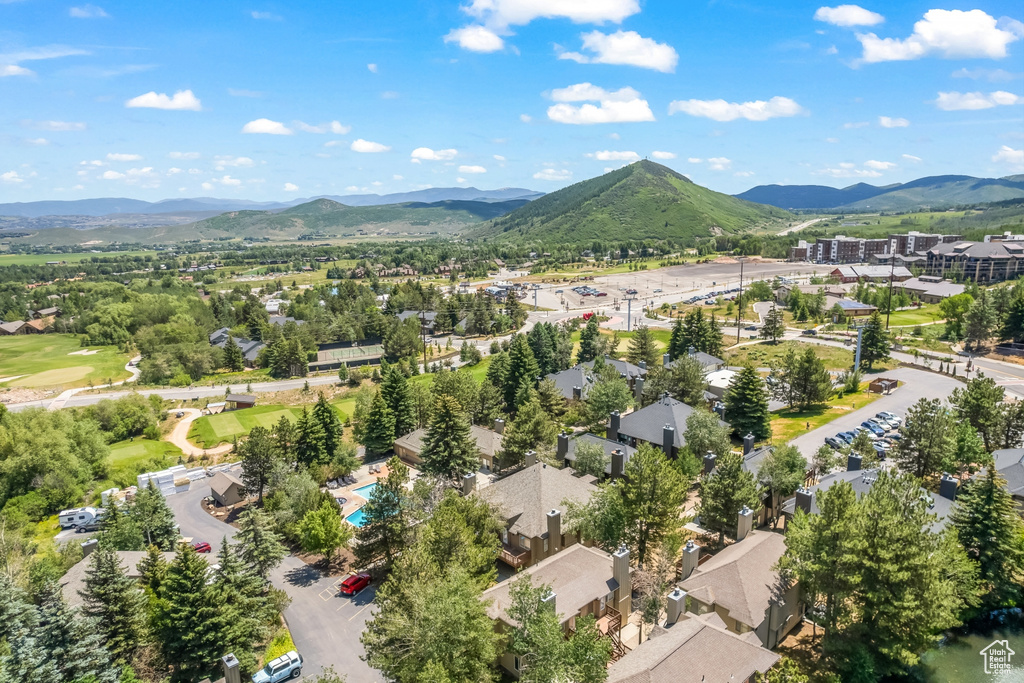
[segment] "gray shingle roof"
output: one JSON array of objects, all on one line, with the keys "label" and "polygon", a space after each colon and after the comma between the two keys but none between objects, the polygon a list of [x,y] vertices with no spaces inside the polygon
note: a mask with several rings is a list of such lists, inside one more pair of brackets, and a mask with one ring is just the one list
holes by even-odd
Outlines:
[{"label": "gray shingle roof", "polygon": [[579,443],[591,443],[596,444],[602,447],[606,456],[609,460],[605,468],[605,473],[611,476],[611,463],[610,459],[613,451],[617,449],[622,450],[624,455],[623,463],[627,463],[636,449],[628,445],[615,441],[610,440],[590,433],[585,433],[569,440],[568,451],[566,457],[569,461],[574,462],[576,448]]},{"label": "gray shingle roof", "polygon": [[1007,482],[1007,487],[1011,494],[1017,497],[1024,497],[1024,448],[1004,449],[993,453],[996,468],[999,473]]},{"label": "gray shingle roof", "polygon": [[573,399],[573,387],[581,387],[582,398],[586,398],[590,389],[596,381],[593,372],[588,368],[582,365],[578,365],[559,372],[547,374],[546,379],[551,379],[555,384],[560,393],[565,399]]},{"label": "gray shingle roof", "polygon": [[547,536],[547,513],[553,509],[565,510],[563,501],[570,500],[584,505],[597,490],[594,477],[589,476],[577,477],[571,469],[559,469],[540,462],[499,480],[479,492],[480,496],[498,507],[507,520],[511,522],[509,531],[532,538]]},{"label": "gray shingle roof", "polygon": [[621,418],[619,434],[658,445],[663,444],[663,430],[666,424],[675,429],[674,440],[674,447],[681,448],[685,443],[684,434],[688,417],[694,412],[695,408],[670,397],[664,397],[653,403]]},{"label": "gray shingle roof", "polygon": [[[624,373],[627,375],[627,379],[631,379],[646,374],[646,370],[641,369],[641,368],[626,361],[615,359],[605,356],[603,360],[605,364],[614,368],[620,375]],[[594,366],[594,361],[589,361],[582,365],[584,365],[592,370]]]},{"label": "gray shingle roof", "polygon": [[[522,571],[531,575],[533,586],[548,585],[555,594],[555,607],[561,621],[577,614],[584,606],[616,590],[620,584],[613,578],[613,557],[606,552],[579,544],[575,544]],[[483,592],[482,599],[491,601],[487,608],[488,617],[515,625],[504,611],[511,605],[510,590],[514,577]]]},{"label": "gray shingle roof", "polygon": [[756,672],[764,672],[773,666],[780,657],[750,640],[727,631],[704,618],[690,617],[667,628],[655,627],[649,638],[612,665],[608,673],[608,683],[688,683],[746,681]]},{"label": "gray shingle roof", "polygon": [[690,577],[680,582],[679,586],[694,598],[706,604],[716,604],[728,610],[730,616],[754,629],[764,620],[780,577],[773,567],[785,551],[785,536],[767,531],[753,531],[745,539],[726,548],[696,569]]},{"label": "gray shingle roof", "polygon": [[[501,451],[502,443],[502,435],[494,431],[475,425],[470,425],[470,436],[476,443],[478,451],[490,457],[494,457]],[[420,428],[395,440],[395,444],[404,448],[417,455],[421,453],[423,446],[423,441],[428,431],[424,428]]]}]

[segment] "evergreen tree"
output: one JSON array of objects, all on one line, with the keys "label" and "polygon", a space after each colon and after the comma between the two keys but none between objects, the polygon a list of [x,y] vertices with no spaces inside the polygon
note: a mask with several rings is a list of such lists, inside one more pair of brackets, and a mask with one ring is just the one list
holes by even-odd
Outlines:
[{"label": "evergreen tree", "polygon": [[100,683],[115,683],[119,678],[119,669],[112,664],[110,654],[103,643],[101,633],[92,622],[81,618],[65,601],[59,583],[49,582],[43,587],[39,616],[37,642],[59,673],[62,681],[94,680]]},{"label": "evergreen tree", "polygon": [[515,335],[511,338],[509,353],[509,365],[503,388],[503,392],[506,406],[510,407],[514,406],[519,407],[516,401],[517,394],[524,383],[531,387],[535,385],[539,372],[539,368],[528,343],[527,338],[523,335]]},{"label": "evergreen tree", "polygon": [[700,350],[713,356],[718,357],[722,356],[723,346],[723,337],[720,325],[717,323],[714,312],[711,317],[706,326],[702,331],[702,336],[700,340]]},{"label": "evergreen tree", "polygon": [[[537,384],[536,394],[539,401],[546,412],[553,417],[559,417],[565,413],[566,409],[566,399],[561,393],[553,380],[546,378]],[[486,385],[482,385],[480,391],[481,401],[484,394]],[[490,424],[485,421],[480,424]]]},{"label": "evergreen tree", "polygon": [[537,363],[539,376],[544,376],[553,372],[554,360],[554,329],[551,324],[542,322],[535,325],[531,331],[526,335],[529,346]]},{"label": "evergreen tree", "polygon": [[[956,420],[969,422],[980,434],[987,450],[995,450],[1004,445],[1002,433],[1006,408],[1003,404],[1005,390],[996,384],[995,380],[979,372],[975,378],[969,380],[964,388],[955,388],[949,400],[953,407]],[[1004,447],[1016,447],[1018,443],[1006,443]]]},{"label": "evergreen tree", "polygon": [[861,364],[870,370],[876,362],[884,361],[889,358],[890,342],[880,314],[876,309],[871,315],[863,330],[861,342]]},{"label": "evergreen tree", "polygon": [[389,452],[392,450],[395,439],[395,421],[394,416],[384,400],[379,390],[374,394],[363,435],[363,440],[367,456],[372,458]]},{"label": "evergreen tree", "polygon": [[577,351],[576,362],[580,364],[595,360],[597,356],[597,341],[600,335],[598,323],[596,317],[592,316],[587,322],[580,336],[580,345]]},{"label": "evergreen tree", "polygon": [[108,513],[104,515],[101,521],[100,533],[98,537],[99,545],[120,551],[140,551],[146,548],[146,538],[134,515],[130,515],[130,505],[122,504],[112,501],[108,509]]},{"label": "evergreen tree", "polygon": [[282,415],[274,427],[273,432],[273,436],[279,457],[286,463],[292,463],[295,457],[295,450],[296,432],[295,427],[287,415]]},{"label": "evergreen tree", "polygon": [[146,545],[155,545],[165,551],[173,550],[177,543],[179,536],[173,513],[168,506],[162,494],[151,479],[146,487],[141,489],[137,492],[134,500],[129,509],[129,515],[138,525],[146,539]]},{"label": "evergreen tree", "polygon": [[791,376],[790,382],[793,396],[802,411],[806,411],[811,405],[825,403],[832,394],[832,380],[823,360],[819,358],[813,348],[809,347],[800,355],[796,364],[795,371]]},{"label": "evergreen tree", "polygon": [[486,383],[499,388],[504,387],[509,368],[509,357],[507,351],[501,351],[491,356],[491,361],[486,374]]},{"label": "evergreen tree", "polygon": [[720,544],[727,532],[734,536],[737,526],[738,514],[744,506],[755,511],[760,507],[760,497],[754,475],[743,468],[743,458],[740,454],[730,453],[716,461],[716,469],[702,480],[700,487],[701,500],[698,513],[703,527],[718,533]]},{"label": "evergreen tree", "polygon": [[342,443],[343,427],[337,412],[321,392],[311,411],[311,417],[318,422],[324,436],[324,448],[328,460],[333,457]]},{"label": "evergreen tree", "polygon": [[244,370],[245,366],[245,362],[243,354],[241,350],[235,342],[233,337],[229,335],[224,347],[224,362],[227,369],[233,372],[240,372]]},{"label": "evergreen tree", "polygon": [[901,428],[901,438],[896,449],[895,459],[903,469],[922,479],[938,473],[943,464],[951,457],[955,448],[953,425],[950,414],[938,399],[930,399],[922,398],[907,410],[905,421]]},{"label": "evergreen tree", "polygon": [[400,437],[416,429],[417,424],[412,393],[407,379],[397,366],[389,365],[385,369],[381,386],[381,394],[395,418],[395,436]]},{"label": "evergreen tree", "polygon": [[85,579],[85,590],[79,592],[84,601],[83,613],[94,620],[96,630],[102,635],[103,643],[114,659],[123,662],[131,661],[135,653],[143,643],[146,635],[147,603],[144,593],[140,590],[136,581],[128,576],[117,555],[112,549],[100,547],[94,550],[90,557]]},{"label": "evergreen tree", "polygon": [[150,545],[146,550],[147,554],[141,561],[138,566],[140,573],[140,577],[144,586],[148,587],[155,595],[159,595],[162,584],[166,577],[168,565],[161,552],[156,546]]},{"label": "evergreen tree", "polygon": [[268,640],[278,625],[278,617],[274,594],[265,590],[265,582],[248,567],[242,561],[224,537],[217,560],[218,567],[210,588],[211,597],[222,609],[219,619],[221,629],[219,636],[221,651],[235,653],[244,669],[255,669],[256,661],[253,651],[254,647]]},{"label": "evergreen tree", "polygon": [[772,448],[770,452],[760,463],[757,474],[758,483],[771,493],[771,520],[774,525],[779,515],[781,501],[790,497],[804,484],[807,468],[807,462],[798,449],[791,445],[785,445]]},{"label": "evergreen tree", "polygon": [[685,336],[683,317],[678,317],[674,321],[670,336],[669,344],[667,350],[672,360],[676,360],[686,353],[686,349],[684,346],[684,334]]},{"label": "evergreen tree", "polygon": [[627,360],[635,365],[639,365],[642,361],[648,366],[656,366],[659,356],[651,330],[645,325],[641,324],[636,329],[629,343],[627,351]]},{"label": "evergreen tree", "polygon": [[270,571],[279,565],[288,552],[279,535],[274,529],[274,521],[268,514],[258,507],[250,505],[245,508],[239,519],[239,529],[235,537],[238,542],[236,549],[241,560],[257,575],[266,581]]},{"label": "evergreen tree", "polygon": [[421,455],[423,472],[451,479],[456,479],[467,473],[476,471],[479,466],[479,454],[475,440],[471,436],[469,423],[459,405],[451,397],[443,397],[439,400],[424,440]]},{"label": "evergreen tree", "polygon": [[396,455],[387,462],[388,476],[378,480],[376,488],[371,493],[367,504],[363,506],[364,524],[356,532],[357,544],[354,549],[357,567],[366,568],[382,562],[388,568],[405,545],[408,532],[408,493],[405,487],[409,477],[408,469]]},{"label": "evergreen tree", "polygon": [[338,550],[348,545],[353,536],[352,527],[341,519],[336,504],[324,501],[319,507],[309,511],[304,515],[299,524],[300,542],[304,551],[325,556],[328,565]]},{"label": "evergreen tree", "polygon": [[50,659],[49,654],[40,643],[39,612],[32,606],[24,592],[6,572],[0,572],[0,642],[6,642],[6,653],[0,655],[0,678],[21,683],[63,683],[54,661]]},{"label": "evergreen tree", "polygon": [[271,475],[278,463],[278,448],[270,432],[266,429],[257,425],[250,432],[248,437],[236,447],[241,459],[242,468],[241,479],[249,495],[256,494],[258,498],[258,503],[262,505],[264,492],[268,484]]},{"label": "evergreen tree", "polygon": [[1019,606],[1024,595],[1024,548],[1020,540],[1024,537],[1024,524],[1003,479],[993,467],[989,467],[984,475],[966,484],[958,495],[950,518],[960,542],[971,559],[977,563],[986,606],[992,608]]},{"label": "evergreen tree", "polygon": [[663,451],[643,442],[630,458],[625,467],[625,476],[615,484],[620,494],[624,525],[624,541],[634,554],[638,563],[643,566],[649,554],[665,537],[678,531],[682,522],[682,510],[690,483],[683,473]]},{"label": "evergreen tree", "polygon": [[[684,352],[679,358],[675,360],[668,372],[668,385],[667,389],[671,396],[691,406],[701,405],[704,401],[704,392],[707,387],[706,371],[703,365],[694,357]],[[645,383],[645,393],[647,387]]]},{"label": "evergreen tree", "polygon": [[762,339],[770,340],[774,343],[778,343],[778,340],[785,334],[785,325],[783,312],[773,304],[767,315],[765,317],[759,335]]},{"label": "evergreen tree", "polygon": [[758,441],[767,439],[771,434],[767,389],[763,380],[752,366],[747,365],[740,370],[727,389],[724,398],[726,408],[725,420],[732,425],[734,434],[741,438],[750,432]]},{"label": "evergreen tree", "polygon": [[328,462],[329,456],[326,447],[326,435],[323,430],[321,423],[304,406],[295,426],[295,439],[294,448],[296,459],[296,464],[307,467]]},{"label": "evergreen tree", "polygon": [[506,427],[502,441],[502,449],[499,458],[502,467],[508,467],[523,463],[527,451],[550,447],[556,437],[557,428],[543,409],[538,400],[534,399],[524,404]]}]

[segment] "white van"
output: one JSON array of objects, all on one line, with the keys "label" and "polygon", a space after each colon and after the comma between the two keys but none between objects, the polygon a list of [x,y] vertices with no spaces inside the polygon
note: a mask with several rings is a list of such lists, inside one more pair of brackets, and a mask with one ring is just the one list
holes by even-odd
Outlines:
[{"label": "white van", "polygon": [[62,529],[76,528],[80,526],[92,526],[101,518],[105,511],[103,508],[85,507],[64,510],[59,513],[59,523]]}]

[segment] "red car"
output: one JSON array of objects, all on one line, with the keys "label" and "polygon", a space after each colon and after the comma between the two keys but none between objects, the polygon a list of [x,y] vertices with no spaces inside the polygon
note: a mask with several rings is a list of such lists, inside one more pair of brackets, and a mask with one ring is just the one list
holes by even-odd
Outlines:
[{"label": "red car", "polygon": [[212,546],[207,542],[193,542],[192,546],[196,552],[201,553],[208,553],[212,552]]},{"label": "red car", "polygon": [[339,590],[341,594],[348,595],[354,595],[370,584],[372,580],[371,576],[367,573],[359,573],[348,576],[340,585]]}]

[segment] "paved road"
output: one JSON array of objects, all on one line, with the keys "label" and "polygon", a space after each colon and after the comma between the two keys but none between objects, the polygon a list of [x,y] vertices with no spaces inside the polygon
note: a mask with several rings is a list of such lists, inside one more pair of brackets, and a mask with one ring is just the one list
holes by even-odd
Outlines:
[{"label": "paved road", "polygon": [[818,218],[809,220],[787,229],[777,233],[782,236],[797,232],[807,227],[823,220],[827,220],[827,218]]},{"label": "paved road", "polygon": [[824,442],[825,438],[853,428],[881,411],[890,411],[904,418],[908,408],[922,398],[945,398],[956,388],[964,386],[961,382],[951,377],[931,372],[906,368],[899,368],[885,372],[885,376],[897,379],[906,383],[890,394],[882,397],[866,406],[836,419],[829,423],[794,439],[790,443],[798,448],[803,455],[809,459]]},{"label": "paved road", "polygon": [[[292,601],[284,613],[298,651],[305,658],[304,677],[316,676],[325,666],[333,666],[337,673],[347,676],[349,683],[379,683],[384,679],[359,658],[364,652],[359,640],[364,623],[372,614],[373,587],[369,588],[353,598],[338,597],[336,587],[338,577],[324,577],[318,570],[289,555],[271,575],[272,584],[287,592]],[[210,494],[210,487],[202,482],[194,482],[189,492],[169,496],[167,500],[181,528],[182,535],[209,542],[216,554],[219,550],[225,536],[230,544],[235,528],[208,514],[201,506],[202,499]]]}]

